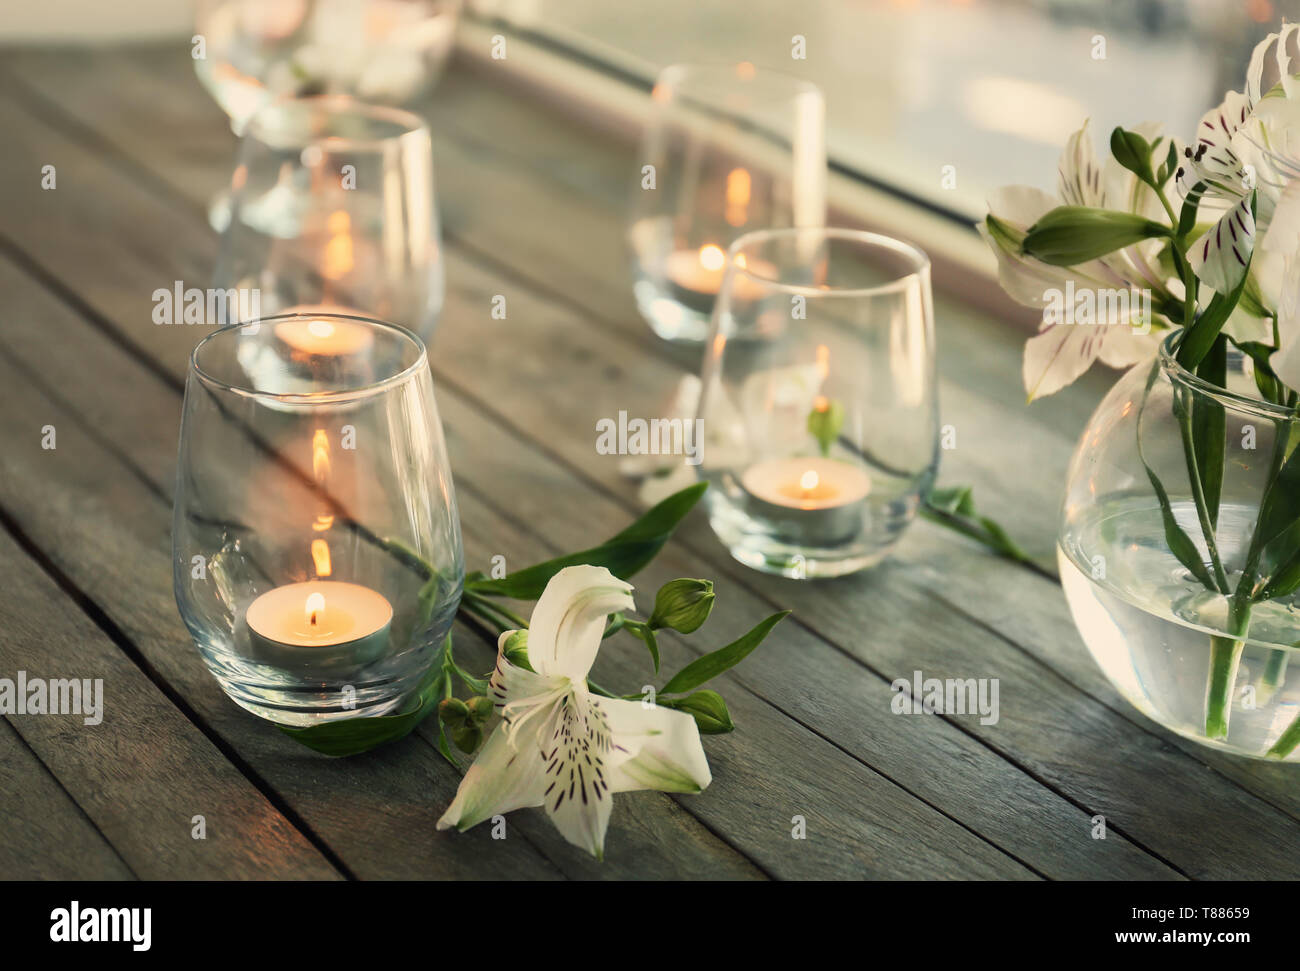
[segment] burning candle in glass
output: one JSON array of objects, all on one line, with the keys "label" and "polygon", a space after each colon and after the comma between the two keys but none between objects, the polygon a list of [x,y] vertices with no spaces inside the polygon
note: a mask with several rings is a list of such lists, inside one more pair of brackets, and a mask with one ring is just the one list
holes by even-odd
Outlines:
[{"label": "burning candle in glass", "polygon": [[[721,288],[726,270],[726,252],[716,244],[706,244],[697,251],[681,250],[670,253],[665,261],[664,273],[674,297],[693,309],[706,313],[711,312],[715,299]],[[763,296],[763,287],[746,274],[738,274],[732,290],[738,300],[755,300]],[[751,267],[743,254],[737,257],[737,265],[760,277],[775,275],[776,269],[771,263],[756,260]]]},{"label": "burning candle in glass", "polygon": [[263,594],[251,603],[245,615],[254,660],[284,668],[330,669],[361,666],[382,656],[388,647],[389,628],[393,614],[390,602],[378,592],[357,584],[316,579],[277,587]]},{"label": "burning candle in glass", "polygon": [[793,540],[818,544],[832,544],[857,534],[862,526],[862,502],[870,492],[871,478],[862,468],[844,461],[816,456],[793,456],[759,461],[743,471],[740,482],[751,498],[751,512],[760,515],[776,524],[779,530]]}]

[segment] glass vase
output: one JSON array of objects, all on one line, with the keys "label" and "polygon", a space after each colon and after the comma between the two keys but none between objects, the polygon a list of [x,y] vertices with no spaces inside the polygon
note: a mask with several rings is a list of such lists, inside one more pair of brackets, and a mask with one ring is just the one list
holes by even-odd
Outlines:
[{"label": "glass vase", "polygon": [[1172,731],[1203,744],[1242,755],[1295,760],[1300,739],[1300,666],[1291,661],[1300,637],[1295,585],[1300,582],[1300,525],[1290,516],[1297,424],[1295,411],[1253,361],[1228,344],[1206,366],[1218,371],[1215,384],[1183,368],[1175,358],[1176,333],[1165,340],[1155,363],[1134,367],[1110,391],[1094,413],[1077,446],[1069,471],[1058,549],[1060,573],[1073,618],[1090,652],[1119,692],[1144,714]]},{"label": "glass vase", "polygon": [[913,519],[938,467],[938,430],[934,332],[927,257],[909,244],[874,234],[843,229],[759,230],[733,242],[705,356],[698,419],[703,441],[698,473],[712,484],[705,497],[713,530],[736,559],[758,570],[799,578],[836,576],[868,567],[884,557]]},{"label": "glass vase", "polygon": [[178,608],[208,668],[234,702],[265,719],[296,726],[397,710],[421,682],[452,622],[462,590],[463,559],[456,503],[424,347],[415,336],[396,326],[358,317],[298,313],[215,330],[195,347],[190,363],[182,420],[173,524],[174,584]]}]

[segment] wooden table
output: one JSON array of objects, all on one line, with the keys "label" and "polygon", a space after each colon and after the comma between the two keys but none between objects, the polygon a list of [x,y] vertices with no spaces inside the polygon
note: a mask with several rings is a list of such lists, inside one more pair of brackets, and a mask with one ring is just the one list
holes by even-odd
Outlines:
[{"label": "wooden table", "polygon": [[[1294,768],[1224,758],[1164,732],[1131,709],[1104,680],[1073,629],[1050,562],[1060,485],[1074,439],[1110,375],[1096,375],[1060,397],[1026,408],[1018,376],[1021,333],[939,296],[943,420],[956,426],[957,448],[944,453],[941,483],[972,482],[979,504],[1045,559],[1040,570],[1011,565],[926,522],[913,527],[895,558],[875,571],[838,581],[806,584],[751,573],[728,559],[697,512],[638,584],[642,598],[672,576],[715,577],[718,604],[704,633],[662,643],[669,671],[785,605],[796,612],[756,654],[715,685],[729,699],[738,732],[705,740],[715,780],[702,796],[638,794],[617,798],[603,865],[566,844],[537,811],[512,815],[507,840],[434,831],[459,780],[435,750],[428,722],[410,738],[357,759],[331,760],[308,751],[227,701],[197,655],[173,604],[169,531],[178,421],[185,364],[200,328],[152,324],[152,291],[179,281],[206,288],[218,242],[204,220],[206,199],[228,178],[235,144],[224,117],[196,82],[186,43],[105,50],[13,50],[0,54],[0,295],[0,676],[103,677],[107,714],[93,729],[74,716],[10,716],[0,722],[0,877],[243,878],[1199,878],[1300,877],[1300,793]],[[447,305],[430,354],[461,504],[468,567],[483,568],[499,552],[515,567],[613,534],[638,512],[633,487],[592,445],[596,419],[619,411],[652,416],[693,358],[658,343],[634,310],[622,244],[624,202],[635,157],[630,146],[558,114],[490,71],[459,62],[428,102],[446,243]],[[1001,718],[892,714],[890,682],[919,670],[928,677],[999,678]],[[598,680],[640,685],[649,670],[632,641],[602,655]],[[484,666],[491,652],[474,630],[457,628],[459,648]],[[491,318],[495,294],[507,296],[508,319]],[[44,165],[55,166],[56,189],[41,189]],[[806,819],[807,839],[792,839],[793,817]],[[56,427],[56,449],[41,447],[45,425]],[[1106,818],[1106,839],[1093,839],[1096,815]],[[201,814],[207,839],[191,838]]]}]

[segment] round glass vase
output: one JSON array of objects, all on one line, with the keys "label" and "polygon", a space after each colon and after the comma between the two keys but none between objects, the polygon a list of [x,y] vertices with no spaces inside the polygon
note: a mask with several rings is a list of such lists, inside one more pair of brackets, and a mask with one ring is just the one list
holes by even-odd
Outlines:
[{"label": "round glass vase", "polygon": [[704,359],[698,421],[704,438],[697,473],[712,484],[705,496],[712,528],[734,558],[758,570],[801,579],[838,576],[869,567],[884,557],[916,515],[922,494],[933,483],[939,452],[934,330],[928,259],[916,248],[888,237],[846,229],[781,229],[749,233],[732,243]]},{"label": "round glass vase", "polygon": [[1296,411],[1263,399],[1252,360],[1229,345],[1216,361],[1213,354],[1198,370],[1218,371],[1222,387],[1182,368],[1174,357],[1175,333],[1165,340],[1155,363],[1134,367],[1116,383],[1095,411],[1077,446],[1069,470],[1058,547],[1060,573],[1069,606],[1083,640],[1109,680],[1140,711],[1172,731],[1213,748],[1254,757],[1300,760],[1300,664],[1292,661],[1300,636],[1296,583],[1300,577],[1300,495],[1293,476],[1300,475]]},{"label": "round glass vase", "polygon": [[325,314],[290,314],[219,329],[200,341],[191,357],[182,419],[173,525],[174,585],[179,611],[211,673],[234,702],[269,721],[296,726],[396,711],[428,672],[459,604],[464,573],[459,521],[425,349],[416,336],[394,325],[360,317]]}]

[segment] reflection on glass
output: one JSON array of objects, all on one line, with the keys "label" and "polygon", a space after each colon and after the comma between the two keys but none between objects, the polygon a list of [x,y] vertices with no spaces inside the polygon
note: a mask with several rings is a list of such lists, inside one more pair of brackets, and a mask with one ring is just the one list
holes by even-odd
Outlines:
[{"label": "reflection on glass", "polygon": [[823,225],[825,208],[825,166],[822,99],[816,88],[806,82],[743,64],[728,68],[677,66],[665,70],[653,90],[654,113],[648,125],[631,206],[630,243],[637,305],[656,333],[668,340],[702,341],[708,333],[710,315],[723,280],[726,248],[740,234],[758,228]]},{"label": "reflection on glass", "polygon": [[[277,101],[262,109],[248,124],[232,182],[232,218],[223,235],[213,287],[258,294],[259,313],[312,309],[358,314],[393,321],[430,340],[442,305],[444,286],[433,182],[431,139],[424,121],[406,111],[364,105],[350,98],[338,96]],[[314,335],[305,331],[301,339],[310,342]]]}]

